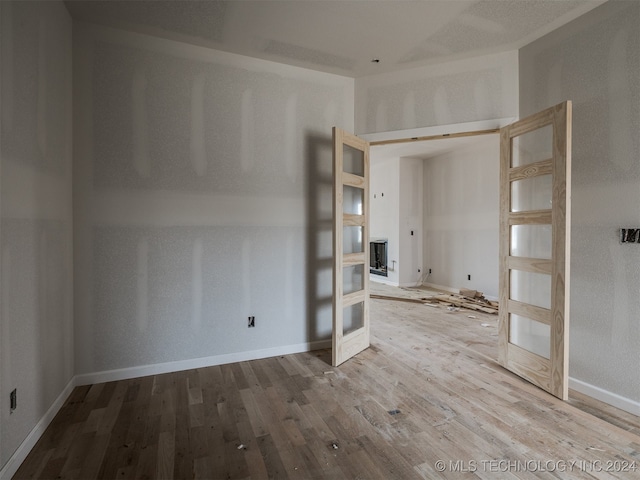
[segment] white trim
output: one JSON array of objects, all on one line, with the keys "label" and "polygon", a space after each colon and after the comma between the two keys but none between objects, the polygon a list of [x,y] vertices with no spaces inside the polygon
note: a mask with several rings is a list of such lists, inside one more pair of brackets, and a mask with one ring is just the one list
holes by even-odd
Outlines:
[{"label": "white trim", "polygon": [[452,293],[457,294],[459,293],[459,289],[432,283],[428,283],[424,282],[422,285],[426,287],[432,288],[434,289],[441,290]]},{"label": "white trim", "polygon": [[161,374],[238,362],[246,361],[305,352],[331,347],[331,340],[323,340],[313,342],[242,352],[185,360],[127,368],[76,375],[76,385],[87,385]]},{"label": "white trim", "polygon": [[441,135],[482,131],[487,130],[499,129],[514,122],[518,118],[514,117],[505,117],[501,118],[454,124],[415,128],[411,129],[374,133],[360,134],[358,136],[369,142],[374,142],[434,136]]},{"label": "white trim", "polygon": [[51,422],[58,413],[76,386],[76,377],[73,377],[47,411],[34,427],[2,468],[0,471],[0,480],[11,479],[15,474],[22,463],[41,437]]},{"label": "white trim", "polygon": [[593,398],[637,416],[640,416],[640,402],[622,396],[571,377],[569,379],[569,388]]}]

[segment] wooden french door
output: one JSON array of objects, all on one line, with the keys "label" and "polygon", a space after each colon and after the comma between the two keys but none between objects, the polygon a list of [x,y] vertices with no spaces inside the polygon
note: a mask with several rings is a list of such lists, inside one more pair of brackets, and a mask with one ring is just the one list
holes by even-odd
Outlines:
[{"label": "wooden french door", "polygon": [[369,143],[334,126],[333,131],[334,184],[333,199],[333,243],[334,253],[333,276],[333,319],[332,342],[332,364],[336,367],[368,347],[370,339],[369,328]]},{"label": "wooden french door", "polygon": [[500,255],[499,362],[506,368],[557,397],[566,400],[568,396],[570,225],[571,120],[572,116],[571,102],[568,101],[501,128],[500,209]]}]

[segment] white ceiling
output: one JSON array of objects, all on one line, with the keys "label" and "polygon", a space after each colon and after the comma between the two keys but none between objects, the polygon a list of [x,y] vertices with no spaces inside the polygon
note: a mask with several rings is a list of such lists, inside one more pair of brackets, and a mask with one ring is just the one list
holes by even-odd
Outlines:
[{"label": "white ceiling", "polygon": [[[517,49],[601,4],[605,0],[291,0],[287,1],[267,0],[148,0],[144,1],[128,0],[65,1],[74,19],[99,23],[180,40],[221,50],[356,78],[367,75],[409,68],[477,55]],[[371,62],[376,57],[380,63]]]}]

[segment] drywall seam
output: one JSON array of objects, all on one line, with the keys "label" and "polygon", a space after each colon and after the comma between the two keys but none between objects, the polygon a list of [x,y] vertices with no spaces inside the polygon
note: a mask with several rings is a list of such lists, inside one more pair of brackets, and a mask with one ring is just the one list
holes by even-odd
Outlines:
[{"label": "drywall seam", "polygon": [[637,416],[640,416],[640,402],[630,399],[577,379],[570,377],[569,380],[569,388],[586,395],[590,397],[608,404]]},{"label": "drywall seam", "polygon": [[74,377],[77,386],[123,380],[140,377],[181,371],[240,362],[313,351],[332,347],[330,339],[265,349],[226,354],[200,358],[177,361],[134,367],[77,375]]},{"label": "drywall seam", "polygon": [[351,80],[350,101],[354,102],[354,91],[355,83],[354,79],[348,77],[270,61],[218,50],[150,35],[121,30],[101,25],[82,22],[74,22],[80,35],[89,37],[94,40],[102,40],[112,44],[128,47],[135,45],[144,50],[201,62],[209,62],[214,61],[218,64],[235,66],[250,71],[275,74],[284,78],[291,78],[301,80],[310,80],[316,83],[323,81],[325,85],[342,86],[346,80]]},{"label": "drywall seam", "polygon": [[15,474],[22,463],[38,441],[77,385],[75,375],[69,382],[47,411],[36,424],[0,471],[0,480],[11,479]]}]

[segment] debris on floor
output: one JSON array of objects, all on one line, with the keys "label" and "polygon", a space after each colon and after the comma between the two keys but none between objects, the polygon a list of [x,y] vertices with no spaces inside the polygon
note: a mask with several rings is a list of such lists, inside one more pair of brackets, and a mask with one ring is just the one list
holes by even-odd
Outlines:
[{"label": "debris on floor", "polygon": [[339,449],[339,447],[337,443],[336,442],[332,442],[331,445],[331,447],[335,450]]},{"label": "debris on floor", "polygon": [[387,412],[389,413],[389,414],[393,416],[398,414],[401,413],[399,409],[394,409]]},{"label": "debris on floor", "polygon": [[449,311],[458,311],[462,308],[478,311],[485,313],[494,314],[498,314],[498,302],[492,301],[485,298],[483,293],[476,290],[461,288],[458,294],[439,294],[422,297],[415,297],[411,298],[404,296],[387,295],[374,293],[370,293],[370,298],[375,299],[388,300],[418,304],[434,307],[443,306],[453,308],[448,308]]},{"label": "debris on floor", "polygon": [[431,298],[446,306],[452,306],[461,307],[486,313],[494,314],[498,314],[498,302],[490,301],[486,299],[482,293],[474,290],[459,289],[474,296],[467,296],[460,294],[436,295]]}]

